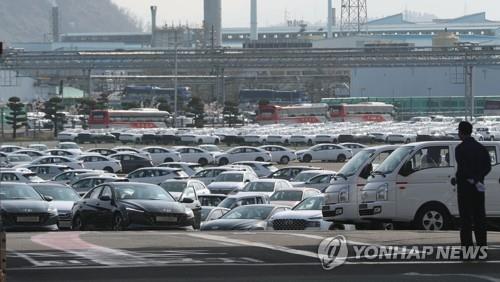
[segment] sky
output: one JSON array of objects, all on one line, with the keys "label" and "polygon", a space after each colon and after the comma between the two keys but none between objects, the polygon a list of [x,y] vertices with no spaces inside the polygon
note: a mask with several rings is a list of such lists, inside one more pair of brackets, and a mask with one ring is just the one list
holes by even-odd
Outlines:
[{"label": "sky", "polygon": [[[369,19],[392,15],[407,10],[433,14],[441,18],[453,18],[468,14],[485,11],[489,20],[500,20],[500,0],[367,0]],[[118,5],[126,9],[145,24],[150,24],[150,5],[158,5],[158,25],[169,24],[189,23],[191,25],[201,25],[203,17],[203,0],[111,0]],[[304,20],[313,23],[327,19],[327,0],[259,0],[259,25],[263,26],[278,25],[284,22],[286,12],[290,19]],[[250,0],[222,0],[223,10],[223,27],[243,27],[249,25],[249,13]],[[334,6],[340,11],[340,0],[334,0]]]}]

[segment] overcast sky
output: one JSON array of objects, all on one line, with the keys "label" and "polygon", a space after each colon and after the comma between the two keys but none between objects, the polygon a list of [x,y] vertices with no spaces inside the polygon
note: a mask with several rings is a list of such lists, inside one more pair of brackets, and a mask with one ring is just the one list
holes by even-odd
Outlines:
[{"label": "overcast sky", "polygon": [[[489,19],[500,20],[500,0],[368,0],[369,18],[376,18],[396,14],[406,9],[419,12],[430,13],[442,18],[449,18],[461,16],[465,13],[486,12]],[[111,0],[117,4],[127,9],[145,23],[150,23],[150,16],[149,5],[158,5],[158,24],[187,22],[193,25],[201,25],[203,16],[203,0]],[[284,22],[286,11],[291,19],[301,19],[311,22],[323,21],[326,17],[327,0],[259,0],[259,25],[276,25]],[[223,0],[223,26],[228,27],[241,27],[249,25],[249,12],[250,0]],[[334,6],[339,9],[340,0],[334,0]]]}]

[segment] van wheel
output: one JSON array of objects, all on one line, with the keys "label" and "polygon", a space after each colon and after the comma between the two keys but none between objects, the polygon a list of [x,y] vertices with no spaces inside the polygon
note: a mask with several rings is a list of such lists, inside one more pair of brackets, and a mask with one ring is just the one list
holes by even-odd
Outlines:
[{"label": "van wheel", "polygon": [[337,157],[337,161],[340,162],[345,162],[346,160],[346,156],[342,154],[341,154]]},{"label": "van wheel", "polygon": [[451,221],[448,211],[444,208],[439,205],[435,204],[431,204],[423,207],[419,210],[414,221],[415,228],[420,230],[433,231],[437,231],[449,229]]},{"label": "van wheel", "polygon": [[110,167],[105,167],[103,170],[109,173],[114,173],[113,169]]},{"label": "van wheel", "polygon": [[312,159],[311,155],[306,155],[303,157],[303,161],[307,163],[311,162],[312,160]]},{"label": "van wheel", "polygon": [[284,164],[284,165],[288,164],[290,160],[287,156],[283,156],[280,160],[280,164]]},{"label": "van wheel", "polygon": [[259,162],[263,162],[265,160],[261,157],[257,157],[255,161]]}]

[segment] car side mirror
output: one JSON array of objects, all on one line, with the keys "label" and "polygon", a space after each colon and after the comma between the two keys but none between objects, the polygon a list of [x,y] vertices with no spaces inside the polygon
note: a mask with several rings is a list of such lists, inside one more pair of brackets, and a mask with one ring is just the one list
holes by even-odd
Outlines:
[{"label": "car side mirror", "polygon": [[458,185],[457,184],[457,182],[456,178],[452,178],[451,180],[451,184],[454,186]]},{"label": "car side mirror", "polygon": [[103,195],[105,196],[101,196],[99,199],[102,201],[111,201],[111,197],[107,195]]},{"label": "car side mirror", "polygon": [[45,201],[49,202],[53,201],[53,197],[49,196],[45,196],[43,197]]},{"label": "car side mirror", "polygon": [[399,174],[406,177],[410,175],[413,172],[412,165],[411,161],[409,161],[405,163],[401,169]]},{"label": "car side mirror", "polygon": [[194,203],[194,199],[189,198],[185,198],[183,199],[182,199],[181,203],[190,204]]}]

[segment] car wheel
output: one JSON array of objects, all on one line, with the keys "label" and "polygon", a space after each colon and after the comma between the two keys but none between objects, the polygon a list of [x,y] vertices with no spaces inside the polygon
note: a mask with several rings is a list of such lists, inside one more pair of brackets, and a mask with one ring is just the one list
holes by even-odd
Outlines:
[{"label": "car wheel", "polygon": [[437,231],[449,229],[451,221],[448,211],[444,208],[438,205],[433,204],[422,207],[416,216],[414,223],[416,229],[430,231]]},{"label": "car wheel", "polygon": [[337,157],[337,161],[340,162],[345,162],[346,160],[346,156],[342,154],[341,154]]},{"label": "car wheel", "polygon": [[285,140],[284,143],[284,144],[288,146],[289,144],[290,146],[289,140]]},{"label": "car wheel", "polygon": [[255,161],[262,162],[265,160],[261,157],[257,157],[255,160]]},{"label": "car wheel", "polygon": [[227,165],[229,162],[227,158],[221,158],[219,161],[219,165]]},{"label": "car wheel", "polygon": [[113,221],[112,228],[114,231],[122,231],[124,229],[123,224],[123,218],[120,213],[116,213],[113,217]]},{"label": "car wheel", "polygon": [[495,137],[494,136],[490,136],[490,141],[495,141]]},{"label": "car wheel", "polygon": [[313,144],[312,140],[308,140],[307,143],[307,145],[312,146]]},{"label": "car wheel", "polygon": [[215,139],[214,144],[216,145],[220,144],[220,140],[219,139]]},{"label": "car wheel", "polygon": [[408,144],[412,141],[410,139],[406,139],[405,143]]},{"label": "car wheel", "polygon": [[171,158],[167,158],[163,161],[166,163],[173,162],[173,159]]},{"label": "car wheel", "polygon": [[81,142],[81,141],[78,137],[74,139],[74,142],[80,144]]},{"label": "car wheel", "polygon": [[202,166],[204,166],[208,165],[208,160],[204,158],[200,158],[202,159],[199,159],[198,163]]},{"label": "car wheel", "polygon": [[312,160],[312,156],[310,155],[306,155],[303,157],[303,161],[307,163],[311,162]]},{"label": "car wheel", "polygon": [[72,223],[72,230],[77,231],[82,231],[86,230],[86,227],[81,217],[82,216],[76,215],[73,220]]},{"label": "car wheel", "polygon": [[333,143],[336,144],[338,143],[338,140],[337,139],[333,139]]},{"label": "car wheel", "polygon": [[114,173],[114,170],[110,167],[105,167],[103,170],[109,173]]},{"label": "car wheel", "polygon": [[284,164],[284,165],[288,164],[290,160],[289,157],[285,156],[283,156],[280,160],[280,164]]},{"label": "car wheel", "polygon": [[198,142],[199,145],[203,144],[203,140],[201,139],[199,139]]}]

